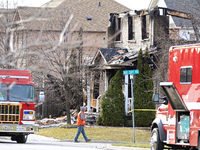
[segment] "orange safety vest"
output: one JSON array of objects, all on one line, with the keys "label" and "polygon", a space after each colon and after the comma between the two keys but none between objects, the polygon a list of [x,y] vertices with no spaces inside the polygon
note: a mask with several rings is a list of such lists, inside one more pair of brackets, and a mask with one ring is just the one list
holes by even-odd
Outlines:
[{"label": "orange safety vest", "polygon": [[83,111],[80,111],[78,115],[77,122],[78,127],[80,125],[86,125],[86,124],[85,120],[81,120],[80,114],[83,113],[85,119],[85,115]]}]

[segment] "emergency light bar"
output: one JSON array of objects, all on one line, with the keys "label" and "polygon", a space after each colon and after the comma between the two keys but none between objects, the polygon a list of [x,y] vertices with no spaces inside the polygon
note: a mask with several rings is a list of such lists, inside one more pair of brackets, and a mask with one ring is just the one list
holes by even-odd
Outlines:
[{"label": "emergency light bar", "polygon": [[0,75],[0,78],[4,78],[3,79],[7,78],[11,78],[24,79],[29,79],[29,76],[11,76],[7,75],[9,76],[5,75]]}]

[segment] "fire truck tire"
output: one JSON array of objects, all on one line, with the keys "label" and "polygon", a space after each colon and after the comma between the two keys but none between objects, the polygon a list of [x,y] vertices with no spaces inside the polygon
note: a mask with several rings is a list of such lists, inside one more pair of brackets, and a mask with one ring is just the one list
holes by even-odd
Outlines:
[{"label": "fire truck tire", "polygon": [[197,145],[198,143],[197,147],[198,145],[197,150],[200,150],[200,134],[198,138],[198,142]]},{"label": "fire truck tire", "polygon": [[151,136],[151,143],[150,141],[151,150],[163,150],[164,146],[163,142],[160,140],[159,132],[158,128],[154,128],[152,131]]},{"label": "fire truck tire", "polygon": [[18,135],[16,139],[17,143],[26,143],[28,136],[29,135]]}]

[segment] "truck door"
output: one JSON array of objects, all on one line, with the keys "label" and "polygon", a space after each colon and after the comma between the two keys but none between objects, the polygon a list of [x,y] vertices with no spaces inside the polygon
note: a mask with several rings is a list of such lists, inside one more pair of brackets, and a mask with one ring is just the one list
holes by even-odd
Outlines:
[{"label": "truck door", "polygon": [[189,143],[189,139],[190,121],[190,115],[189,111],[184,102],[180,96],[176,88],[173,83],[174,82],[161,82],[160,84],[167,97],[170,104],[174,111],[176,111],[176,143]]}]

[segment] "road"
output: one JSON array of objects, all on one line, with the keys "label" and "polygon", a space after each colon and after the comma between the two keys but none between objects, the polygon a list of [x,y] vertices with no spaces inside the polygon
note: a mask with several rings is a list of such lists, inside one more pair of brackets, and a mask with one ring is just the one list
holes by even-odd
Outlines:
[{"label": "road", "polygon": [[98,141],[92,141],[89,143],[85,143],[85,141],[80,141],[80,143],[74,143],[73,140],[62,140],[62,141],[55,139],[38,135],[31,134],[28,138],[27,143],[23,144],[16,143],[15,141],[11,141],[10,138],[6,137],[1,137],[0,135],[0,149],[3,150],[81,150],[79,149],[84,150],[151,150],[148,148],[140,148],[126,147],[112,146],[113,143],[117,143],[116,142]]},{"label": "road", "polygon": [[2,150],[6,149],[7,150],[68,150],[66,149],[71,150],[96,150],[100,149],[105,150],[148,150],[150,149],[140,148],[136,148],[120,147],[112,146],[112,142],[109,142],[93,141],[89,143],[84,143],[86,142],[82,141],[79,143],[75,143],[71,140],[65,140],[61,141],[51,138],[49,138],[37,135],[29,135],[28,140],[26,144],[20,144],[10,140],[10,138],[6,137],[0,137],[0,149]]}]

